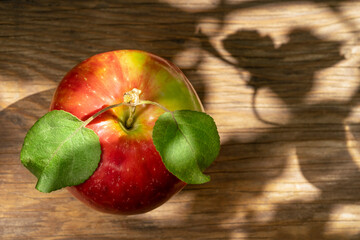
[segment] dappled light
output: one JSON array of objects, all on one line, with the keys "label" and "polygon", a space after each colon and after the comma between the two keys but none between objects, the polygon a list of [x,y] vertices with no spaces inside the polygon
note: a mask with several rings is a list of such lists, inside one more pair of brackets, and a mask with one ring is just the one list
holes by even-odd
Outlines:
[{"label": "dappled light", "polygon": [[[10,11],[2,10],[0,32],[3,36],[0,40],[0,143],[0,187],[7,190],[0,193],[0,203],[3,209],[0,215],[0,234],[8,239],[24,236],[39,236],[50,239],[70,238],[83,239],[95,236],[104,239],[258,239],[278,240],[313,239],[319,240],[359,239],[360,209],[360,84],[359,60],[360,2],[354,1],[309,0],[305,1],[285,0],[223,0],[179,1],[171,0],[141,1],[124,3],[110,1],[99,3],[51,3],[33,6],[29,3],[0,3]],[[216,120],[221,140],[220,156],[206,171],[212,181],[203,185],[189,185],[162,207],[143,215],[121,217],[94,212],[81,205],[64,190],[47,195],[37,194],[33,188],[34,179],[21,167],[18,155],[26,132],[39,117],[47,112],[54,89],[63,76],[76,64],[94,54],[117,49],[139,49],[151,52],[172,61],[181,68],[196,90],[207,112]],[[49,236],[56,221],[58,235]]]}]

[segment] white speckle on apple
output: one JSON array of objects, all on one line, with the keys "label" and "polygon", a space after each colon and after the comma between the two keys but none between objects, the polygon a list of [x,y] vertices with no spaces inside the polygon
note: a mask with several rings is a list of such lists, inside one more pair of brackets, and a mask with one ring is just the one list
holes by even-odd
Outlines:
[{"label": "white speckle on apple", "polygon": [[129,168],[127,168],[126,171],[129,172]]},{"label": "white speckle on apple", "polygon": [[86,82],[88,80],[85,76],[84,79]]}]

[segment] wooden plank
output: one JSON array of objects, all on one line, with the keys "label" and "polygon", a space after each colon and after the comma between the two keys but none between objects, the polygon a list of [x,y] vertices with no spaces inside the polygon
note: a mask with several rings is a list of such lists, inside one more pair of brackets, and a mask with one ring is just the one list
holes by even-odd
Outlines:
[{"label": "wooden plank", "polygon": [[[271,0],[253,1],[176,0],[96,1],[76,2],[68,0],[59,2],[47,1],[0,1],[0,239],[245,239],[272,239],[277,240],[300,239],[360,239],[360,161],[359,55],[360,5],[359,1],[311,0],[306,1],[284,0]],[[185,72],[199,94],[208,113],[214,117],[220,131],[222,148],[219,157],[207,171],[213,179],[207,184],[187,187],[163,206],[146,214],[131,216],[118,216],[94,212],[72,197],[65,189],[49,194],[40,193],[34,189],[35,179],[20,163],[19,155],[23,139],[27,131],[38,118],[47,112],[54,89],[66,72],[79,62],[95,54],[116,49],[139,49],[151,52],[173,61]]]}]

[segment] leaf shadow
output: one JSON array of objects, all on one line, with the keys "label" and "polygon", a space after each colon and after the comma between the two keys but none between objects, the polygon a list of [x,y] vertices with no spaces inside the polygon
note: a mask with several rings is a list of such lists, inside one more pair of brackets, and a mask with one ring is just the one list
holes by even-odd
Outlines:
[{"label": "leaf shadow", "polygon": [[8,171],[9,169],[12,173],[4,177],[18,176],[22,176],[21,178],[7,179],[3,179],[4,182],[10,181],[14,181],[14,184],[34,181],[34,177],[20,164],[20,152],[25,135],[32,125],[41,117],[48,112],[48,109],[50,105],[50,101],[54,92],[54,89],[50,89],[27,97],[12,104],[0,112],[0,137],[1,141],[0,148],[0,153],[6,153],[0,160],[0,169]]},{"label": "leaf shadow", "polygon": [[[222,144],[222,148],[219,158],[208,171],[212,177],[212,182],[203,186],[190,186],[184,191],[194,195],[186,220],[178,228],[186,229],[188,237],[210,237],[218,239],[231,239],[234,233],[246,232],[245,239],[259,238],[278,239],[344,239],[343,235],[329,237],[324,235],[325,224],[330,220],[330,214],[335,204],[348,203],[358,203],[360,198],[358,193],[359,175],[345,146],[346,138],[342,120],[348,116],[354,106],[353,102],[325,102],[314,105],[303,105],[304,98],[315,83],[314,74],[342,60],[339,51],[341,43],[319,40],[307,29],[293,29],[290,35],[290,41],[279,49],[275,49],[270,38],[261,36],[255,31],[240,31],[227,37],[223,42],[228,51],[238,62],[236,68],[245,69],[251,73],[251,79],[248,84],[254,89],[265,88],[269,89],[282,99],[292,112],[291,120],[286,125],[278,125],[250,141],[243,140],[241,135],[235,136]],[[172,35],[164,37],[168,31],[174,31],[173,26],[156,21],[148,23],[154,28],[154,32],[143,34],[143,29],[134,29],[131,38],[141,40],[129,42],[115,25],[111,29],[113,36],[103,39],[104,44],[83,44],[83,46],[69,44],[63,45],[67,37],[84,40],[91,39],[91,32],[76,32],[76,22],[70,24],[68,29],[73,30],[62,39],[45,44],[45,49],[62,49],[64,53],[62,57],[68,61],[79,61],[95,53],[117,48],[141,48],[171,60],[180,52],[184,50],[187,42],[195,38],[201,40],[201,48],[218,58],[223,58],[212,47],[205,36],[196,33],[196,27],[202,17],[214,17],[223,20],[231,11],[262,6],[269,4],[282,4],[302,1],[284,0],[273,0],[269,1],[248,1],[234,6],[223,1],[212,11],[195,14],[178,9],[166,3],[139,4],[131,3],[126,7],[119,3],[119,9],[124,8],[130,12],[136,9],[137,16],[146,15],[155,8],[158,14],[169,19],[181,13],[187,21]],[[47,111],[54,89],[29,96],[9,106],[0,112],[0,151],[7,154],[0,161],[0,168],[7,168],[25,178],[14,181],[34,181],[30,174],[25,174],[19,162],[14,163],[18,156],[24,136],[32,124]],[[274,212],[265,214],[274,214],[270,221],[263,223],[259,222],[252,208],[257,198],[263,196],[266,184],[284,173],[289,151],[295,147],[299,159],[299,166],[304,177],[322,193],[318,198],[309,202],[296,200],[277,205]],[[159,227],[155,221],[144,220],[140,217],[123,223],[127,228],[141,232],[147,227],[145,234],[157,235],[167,230],[173,230],[172,225]],[[184,69],[185,74],[192,82],[202,101],[206,98],[206,82],[197,71],[203,59],[199,58],[194,64]],[[27,68],[37,70],[49,78],[58,77],[34,65],[34,60],[23,61],[24,54],[19,51],[8,57],[13,63],[24,62]],[[310,141],[318,143],[313,148],[322,147],[330,150],[334,145],[328,145],[323,139],[329,139],[336,145],[340,144],[340,151],[333,150],[325,157],[315,149],[309,153],[304,147],[303,142]],[[301,54],[315,56],[319,52],[321,59],[312,58],[304,65],[298,67],[295,60],[287,61],[289,54]],[[315,3],[323,3],[341,14],[337,3],[346,1],[318,0],[311,0]],[[50,40],[55,40],[57,28],[51,28],[51,21],[44,23],[49,31],[48,35]],[[274,123],[270,120],[263,119],[254,102],[254,113],[266,123]],[[31,74],[26,71],[19,77],[24,81],[32,78]],[[331,129],[326,129],[323,124],[334,116]],[[289,231],[302,225],[303,235]],[[118,15],[113,21],[120,21],[124,15],[118,10],[114,10]],[[256,59],[251,57],[261,58],[266,66],[258,66]],[[309,41],[301,50],[297,48],[298,43]],[[50,66],[55,69],[60,67],[49,58]],[[141,26],[141,19],[134,18],[135,23]],[[353,127],[356,136],[359,131],[356,124]],[[251,52],[243,48],[244,45],[252,47]],[[41,52],[41,47],[35,44],[34,49]],[[3,68],[7,69],[9,63],[3,63]],[[89,23],[95,29],[99,27],[93,23]],[[70,52],[79,52],[74,57]],[[125,218],[119,217],[117,224]],[[111,42],[112,37],[116,39],[116,43]],[[297,81],[290,81],[288,75]],[[329,159],[333,161],[328,166]],[[360,97],[354,95],[353,99]]]},{"label": "leaf shadow", "polygon": [[[217,161],[209,170],[214,180],[205,189],[199,188],[189,218],[189,224],[194,218],[193,213],[201,216],[197,220],[202,222],[204,232],[209,225],[215,226],[208,230],[213,235],[217,235],[223,239],[230,239],[236,227],[246,234],[246,239],[260,238],[264,236],[268,239],[344,239],[356,237],[338,234],[326,235],[326,228],[330,221],[332,211],[341,204],[360,204],[360,195],[358,189],[360,182],[360,172],[348,146],[348,131],[343,123],[358,104],[359,90],[347,100],[329,100],[314,104],[308,104],[305,100],[315,83],[315,75],[318,71],[331,67],[345,58],[340,53],[341,42],[327,41],[318,38],[312,34],[310,29],[292,29],[289,34],[289,42],[276,49],[270,38],[261,36],[257,31],[239,31],[227,37],[223,42],[225,48],[238,63],[233,66],[250,72],[250,80],[246,83],[253,89],[255,99],[257,90],[266,88],[272,92],[284,103],[290,114],[289,120],[284,124],[263,118],[256,108],[256,100],[252,104],[254,116],[270,127],[268,132],[257,135],[253,141],[243,141],[241,135],[235,136],[222,144],[222,151]],[[267,184],[280,177],[286,170],[292,150],[295,150],[301,175],[321,193],[317,198],[309,201],[299,200],[290,200],[275,205],[273,210],[261,212],[260,208],[254,212],[254,205],[263,195]],[[354,122],[351,127],[350,133],[359,136],[358,124]],[[204,46],[215,56],[220,56],[210,45]],[[232,219],[240,217],[244,221],[235,223]],[[264,219],[271,219],[264,222],[258,218],[259,213]],[[291,196],[291,190],[286,196]]]}]

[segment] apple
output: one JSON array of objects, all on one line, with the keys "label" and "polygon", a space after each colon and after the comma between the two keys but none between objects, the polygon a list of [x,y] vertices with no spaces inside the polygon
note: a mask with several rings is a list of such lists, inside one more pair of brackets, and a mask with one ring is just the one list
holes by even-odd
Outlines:
[{"label": "apple", "polygon": [[[131,110],[127,105],[108,110],[87,125],[91,129],[99,136],[102,151],[100,163],[91,177],[83,183],[79,185],[68,187],[69,191],[77,198],[92,208],[104,212],[118,214],[137,214],[149,211],[161,205],[187,185],[168,171],[165,167],[163,162],[152,141],[152,132],[155,122],[164,111],[160,107],[149,105],[138,105],[134,113],[134,119],[130,126],[127,122]],[[82,120],[86,119],[107,106],[122,102],[125,93],[135,88],[141,90],[140,98],[156,102],[162,105],[171,111],[183,109],[203,111],[202,105],[194,89],[183,73],[173,64],[157,56],[146,52],[134,50],[119,50],[96,55],[80,63],[67,73],[58,86],[51,102],[50,110],[63,110],[69,112]]]}]

